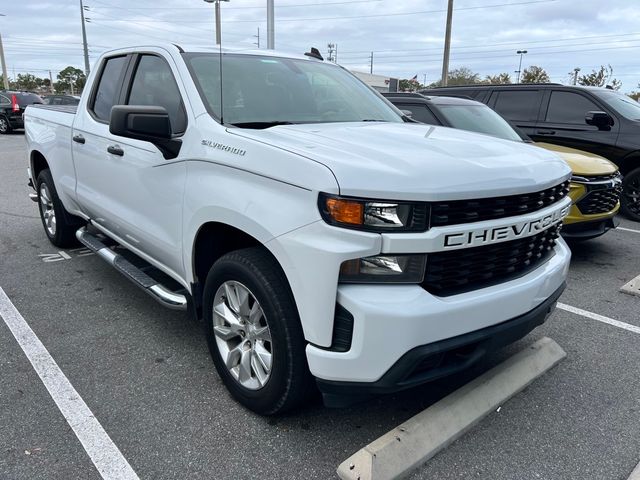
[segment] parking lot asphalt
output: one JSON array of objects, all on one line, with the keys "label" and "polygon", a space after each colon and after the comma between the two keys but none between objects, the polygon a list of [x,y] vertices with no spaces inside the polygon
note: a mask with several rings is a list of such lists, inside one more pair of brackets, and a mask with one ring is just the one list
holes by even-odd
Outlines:
[{"label": "parking lot asphalt", "polygon": [[[67,250],[63,256],[46,239],[34,204],[27,198],[25,144],[23,134],[0,136],[0,285],[41,341],[140,478],[241,479],[335,479],[335,467],[349,455],[519,349],[545,335],[557,341],[569,354],[565,360],[411,475],[415,479],[626,479],[640,459],[640,335],[558,309],[544,325],[516,344],[494,354],[471,371],[449,380],[344,409],[325,409],[318,400],[303,409],[278,418],[262,418],[243,409],[231,399],[214,371],[200,326],[183,314],[164,309],[98,258]],[[101,477],[5,324],[0,321],[0,479],[92,479]],[[597,240],[572,245],[573,256],[568,287],[560,302],[634,325],[640,325],[640,298],[618,292],[619,288],[640,273],[640,224],[623,219],[621,226],[638,232],[616,230]]]}]

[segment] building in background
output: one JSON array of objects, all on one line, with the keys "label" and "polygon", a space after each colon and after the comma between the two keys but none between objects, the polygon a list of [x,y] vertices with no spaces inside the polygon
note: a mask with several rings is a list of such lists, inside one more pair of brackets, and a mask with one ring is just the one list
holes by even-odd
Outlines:
[{"label": "building in background", "polygon": [[396,78],[362,72],[354,71],[350,71],[362,81],[376,90],[382,93],[393,92],[397,92],[399,80]]}]

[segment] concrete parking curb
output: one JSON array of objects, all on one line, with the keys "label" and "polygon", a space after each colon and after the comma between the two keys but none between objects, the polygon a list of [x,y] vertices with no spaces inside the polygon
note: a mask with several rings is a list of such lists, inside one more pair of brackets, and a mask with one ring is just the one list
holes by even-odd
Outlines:
[{"label": "concrete parking curb", "polygon": [[640,275],[639,275],[620,288],[620,290],[624,293],[630,294],[633,295],[640,296]]},{"label": "concrete parking curb", "polygon": [[357,452],[342,463],[337,470],[338,476],[344,480],[383,480],[399,478],[425,462],[460,436],[487,415],[566,357],[564,350],[552,339],[544,337],[438,402],[410,419]]}]

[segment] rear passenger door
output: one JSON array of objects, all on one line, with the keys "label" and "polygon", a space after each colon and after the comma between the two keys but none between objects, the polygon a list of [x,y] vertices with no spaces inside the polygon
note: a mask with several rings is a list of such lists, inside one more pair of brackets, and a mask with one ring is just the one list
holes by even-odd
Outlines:
[{"label": "rear passenger door", "polygon": [[109,119],[112,106],[120,104],[154,106],[163,106],[169,114],[173,133],[178,138],[185,133],[187,126],[187,113],[184,101],[184,87],[180,86],[167,59],[160,55],[149,53],[133,54],[110,68],[111,59],[106,62],[96,90],[82,115],[88,124],[75,128],[74,135],[84,135],[86,143],[78,144],[77,150],[84,153],[74,155],[78,178],[77,197],[90,213],[93,220],[126,243],[148,260],[154,260],[180,277],[185,277],[182,262],[182,208],[186,167],[182,155],[167,161],[157,147],[149,142],[116,136],[109,132]]},{"label": "rear passenger door", "polygon": [[533,89],[513,89],[499,89],[494,91],[489,99],[488,105],[501,115],[511,123],[517,126],[529,136],[533,136],[536,130],[537,122],[543,96],[541,90]]},{"label": "rear passenger door", "polygon": [[[615,158],[615,148],[619,127],[619,122],[615,115],[596,99],[583,92],[557,89],[553,89],[548,93],[538,126],[532,136],[535,141],[546,142],[580,149],[611,158]],[[585,117],[588,111],[604,111],[611,115],[615,123],[609,130],[600,130],[596,127],[589,125],[585,122]]]}]

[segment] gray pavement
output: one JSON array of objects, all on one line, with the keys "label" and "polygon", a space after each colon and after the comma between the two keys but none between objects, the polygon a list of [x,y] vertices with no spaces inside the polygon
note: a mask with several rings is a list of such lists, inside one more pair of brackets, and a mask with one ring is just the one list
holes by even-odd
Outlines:
[{"label": "gray pavement", "polygon": [[[301,410],[277,419],[265,419],[240,408],[228,395],[213,369],[200,327],[185,315],[164,309],[96,257],[67,253],[72,259],[46,263],[38,255],[58,253],[45,237],[35,205],[27,199],[25,146],[23,134],[0,136],[0,284],[139,476],[144,479],[228,479],[335,479],[335,467],[349,455],[512,353],[544,335],[554,338],[569,354],[562,363],[413,474],[414,479],[480,478],[485,479],[626,479],[640,459],[640,348],[639,335],[560,310],[543,326],[517,344],[495,354],[473,370],[449,380],[341,410],[327,410],[317,401]],[[95,468],[4,323],[0,321],[0,479],[100,478]],[[616,231],[596,240],[575,245],[569,284],[561,302],[640,326],[640,298],[618,292],[619,287],[640,273],[640,233]],[[640,224],[623,220],[624,227],[640,230]]]}]

